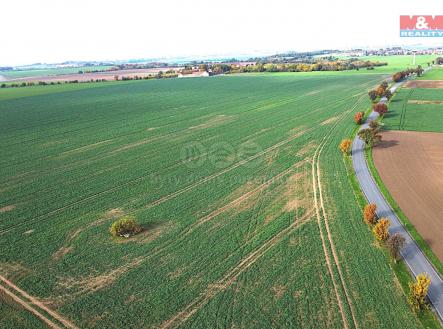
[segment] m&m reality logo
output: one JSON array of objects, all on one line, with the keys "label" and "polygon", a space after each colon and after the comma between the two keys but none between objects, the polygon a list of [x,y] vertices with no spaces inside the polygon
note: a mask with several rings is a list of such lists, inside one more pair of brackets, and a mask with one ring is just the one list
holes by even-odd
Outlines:
[{"label": "m&m reality logo", "polygon": [[411,16],[407,15],[400,15],[400,37],[443,37],[443,15],[434,16],[430,15],[415,15]]}]

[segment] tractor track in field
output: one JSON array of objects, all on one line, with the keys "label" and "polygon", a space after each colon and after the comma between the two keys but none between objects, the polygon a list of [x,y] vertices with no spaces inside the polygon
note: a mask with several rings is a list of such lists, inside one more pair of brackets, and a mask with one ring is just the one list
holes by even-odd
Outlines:
[{"label": "tractor track in field", "polygon": [[[285,170],[274,176],[260,185],[245,193],[239,197],[229,202],[221,207],[202,217],[184,229],[178,237],[170,242],[167,242],[153,249],[148,255],[139,258],[135,261],[139,265],[144,262],[155,257],[171,248],[175,247],[180,243],[196,229],[202,225],[210,221],[224,212],[229,210],[247,200],[255,195],[264,191],[272,184],[278,181],[295,170],[308,163],[307,158],[296,163]],[[63,295],[55,297],[56,300],[64,301],[68,298],[76,297],[88,292],[89,291],[81,288],[79,290],[73,293]],[[130,269],[130,266],[124,269],[123,273]]]},{"label": "tractor track in field", "polygon": [[310,220],[313,213],[313,209],[310,209],[304,216],[276,234],[257,249],[250,253],[245,257],[233,268],[226,273],[221,279],[214,283],[209,285],[206,290],[202,293],[182,310],[161,324],[158,328],[164,329],[169,328],[176,327],[185,322],[200,309],[211,299],[219,293],[225,290],[246,270],[264,255],[285,237],[292,233],[296,229]]},{"label": "tractor track in field", "polygon": [[[273,145],[261,152],[239,162],[219,172],[204,178],[190,185],[163,197],[137,210],[143,210],[148,209],[170,200],[196,187],[224,174],[246,163],[270,152],[292,141],[296,138],[305,133],[314,130],[315,126],[299,132],[288,138]],[[94,194],[88,196],[84,198],[61,207],[52,210],[37,216],[25,222],[17,224],[0,231],[0,236],[13,230],[30,222],[37,222],[46,218],[46,217],[80,204],[84,202],[92,200],[99,196],[121,189],[122,187],[131,185],[138,181],[142,181],[152,173],[146,174],[124,183]],[[338,103],[344,100],[340,100],[333,103]],[[355,97],[352,96],[348,98]]]},{"label": "tractor track in field", "polygon": [[406,108],[408,103],[408,100],[412,95],[415,89],[410,89],[409,93],[408,94],[405,98],[402,105],[402,110],[400,116],[399,130],[405,130],[404,128],[406,112]]},{"label": "tractor track in field", "polygon": [[[172,199],[180,195],[193,189],[198,186],[208,182],[247,163],[260,157],[296,139],[305,133],[313,130],[315,128],[309,128],[311,129],[301,130],[290,137],[273,145],[266,149],[234,164],[220,171],[199,180],[189,185],[170,194],[166,195],[147,205],[136,210],[137,211],[149,209]],[[143,175],[123,184],[114,187],[91,195],[87,197],[59,208],[35,217],[29,221],[34,222],[64,210],[71,208],[71,207],[96,198],[101,195],[109,193],[118,190],[124,186],[128,186],[138,181],[145,179],[148,175]],[[29,222],[24,222],[8,228],[0,232],[0,236],[18,227]]]},{"label": "tractor track in field", "polygon": [[11,281],[0,275],[0,290],[12,299],[18,304],[30,312],[42,321],[47,324],[50,328],[57,329],[67,328],[70,329],[80,329],[76,325],[56,312],[52,310],[45,305],[37,299],[24,291],[18,287],[13,283]]},{"label": "tractor track in field", "polygon": [[[287,235],[291,233],[297,228],[310,220],[309,216],[314,213],[313,208],[304,216],[276,234],[254,251],[249,254],[239,263],[214,284],[209,286],[207,290],[197,298],[183,310],[162,324],[160,328],[168,328],[184,322],[194,314],[213,297],[220,292],[226,289],[245,271]],[[4,277],[0,275],[0,290],[9,296],[16,302],[32,313],[52,328],[69,328],[76,329],[79,328],[62,316],[50,309],[36,298],[29,295]],[[320,162],[320,153],[331,135],[330,131],[327,136],[317,150],[313,157],[312,167],[315,201],[315,210],[320,229],[320,233],[322,236],[320,209],[323,213],[324,221],[328,235],[328,239],[331,245],[331,250],[351,312],[355,327],[359,328],[355,320],[353,308],[348,295],[330,233],[321,193]],[[180,190],[170,194],[153,202],[145,207],[150,208],[167,201],[215,178],[286,144],[292,141],[304,133],[315,128],[305,129],[255,155],[248,158],[226,169],[202,179]],[[335,282],[332,270],[332,266],[323,236],[322,241],[326,259],[333,282]],[[215,211],[202,220],[196,227],[212,219],[231,207],[225,208],[219,212]],[[45,214],[40,217],[65,209],[96,196],[96,195],[87,198]],[[359,99],[355,106],[344,113],[331,129],[332,132],[338,124],[359,102]],[[232,205],[242,202],[255,193],[251,193],[245,198],[232,201]],[[320,208],[317,199],[317,183],[319,188]],[[256,188],[256,192],[261,191],[269,185],[263,187]],[[0,232],[1,235],[16,227]],[[344,318],[343,307],[342,305],[340,309]],[[348,328],[346,320],[344,320],[345,327]],[[277,175],[283,175],[287,170]],[[342,300],[337,298],[340,305]],[[336,295],[339,296],[336,286]],[[158,250],[155,255],[162,251]]]},{"label": "tractor track in field", "polygon": [[[354,307],[350,296],[348,292],[341,268],[340,264],[330,230],[328,218],[324,205],[320,171],[320,159],[321,153],[338,125],[346,116],[356,108],[364,96],[361,96],[355,103],[353,107],[343,113],[323,139],[315,151],[312,160],[312,173],[314,197],[314,201],[320,236],[327,267],[333,284],[336,297],[344,328],[349,328],[349,324],[345,314],[344,305],[338,287],[340,286],[336,281],[332,264],[333,261],[338,273],[340,284],[345,294],[346,302],[348,305],[350,310],[353,323],[355,328],[359,328],[358,323],[356,319]],[[322,227],[322,222],[326,230],[326,237],[325,236]],[[325,239],[327,238],[329,245],[329,249]],[[329,254],[329,250],[332,255],[332,260]]]},{"label": "tractor track in field", "polygon": [[[165,329],[177,326],[185,322],[218,293],[225,290],[231,284],[235,281],[240,274],[280,240],[282,236],[290,233],[296,224],[306,222],[306,217],[309,217],[313,211],[309,211],[300,221],[296,221],[269,240],[248,256],[214,285],[209,286],[205,293],[201,294],[183,310],[178,313],[163,323],[159,328]],[[325,213],[322,195],[319,202],[317,199],[316,185],[321,183],[319,172],[319,158],[321,151],[339,122],[345,118],[360,102],[364,95],[358,99],[353,107],[343,113],[335,123],[333,127],[316,150],[312,164],[312,177],[314,185],[315,204],[314,208],[317,216],[325,256],[333,283],[340,311],[345,328],[349,328],[338,289],[338,285],[335,281],[332,268],[332,264],[328,253],[320,222],[320,208]],[[353,307],[349,296],[346,289],[339,264],[338,258],[333,247],[332,238],[327,221],[325,219],[325,226],[327,227],[329,244],[331,244],[331,252],[334,256],[334,261],[339,273],[341,283],[345,292],[354,323],[354,327],[358,329],[358,324],[355,317]],[[244,262],[248,264],[244,269],[243,266]],[[262,249],[266,249],[263,253],[259,253]],[[317,173],[313,170],[317,166]],[[321,207],[317,206],[320,201]]]}]

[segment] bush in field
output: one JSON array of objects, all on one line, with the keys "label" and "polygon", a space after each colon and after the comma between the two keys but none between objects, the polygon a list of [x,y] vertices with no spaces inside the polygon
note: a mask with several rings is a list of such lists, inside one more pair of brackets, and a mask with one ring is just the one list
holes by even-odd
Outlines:
[{"label": "bush in field", "polygon": [[409,285],[410,292],[409,294],[408,301],[411,306],[414,310],[414,311],[418,311],[427,308],[426,302],[426,298],[427,294],[431,281],[428,275],[421,273],[416,278],[416,282],[410,282]]},{"label": "bush in field", "polygon": [[352,141],[349,139],[345,139],[340,143],[339,147],[342,152],[347,155],[349,155],[351,151]]},{"label": "bush in field", "polygon": [[404,247],[405,243],[405,238],[399,233],[393,234],[395,235],[390,236],[386,243],[386,245],[392,258],[393,258],[394,262],[396,262],[400,259],[401,255],[400,252],[403,247]]},{"label": "bush in field", "polygon": [[374,90],[370,90],[368,93],[368,95],[371,101],[374,102],[376,100],[377,96],[377,92]]},{"label": "bush in field", "polygon": [[388,87],[388,82],[387,81],[383,81],[380,85],[382,87],[386,90]]},{"label": "bush in field", "polygon": [[377,207],[376,204],[367,204],[364,208],[364,220],[367,224],[371,224],[372,225],[376,223],[376,211]]},{"label": "bush in field", "polygon": [[381,116],[382,116],[388,112],[388,108],[386,104],[382,103],[378,103],[373,106],[373,110],[379,114]]},{"label": "bush in field", "polygon": [[124,216],[113,223],[110,228],[110,232],[112,236],[119,237],[128,237],[134,235],[138,233],[142,230],[141,227],[135,220],[132,216]]},{"label": "bush in field", "polygon": [[357,112],[354,116],[354,120],[356,124],[361,125],[363,121],[364,113],[365,112]]},{"label": "bush in field", "polygon": [[373,229],[373,232],[378,241],[386,241],[389,236],[389,232],[388,230],[390,225],[390,221],[386,218],[381,218],[375,225]]}]

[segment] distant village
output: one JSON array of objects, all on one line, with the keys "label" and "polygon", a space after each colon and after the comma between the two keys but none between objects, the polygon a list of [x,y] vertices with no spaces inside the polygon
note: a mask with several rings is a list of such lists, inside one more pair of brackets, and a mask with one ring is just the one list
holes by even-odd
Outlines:
[{"label": "distant village", "polygon": [[429,48],[425,49],[417,50],[408,49],[400,47],[393,47],[391,48],[383,48],[370,50],[364,49],[354,49],[347,51],[340,51],[341,55],[353,57],[370,56],[380,56],[403,55],[443,55],[443,47]]}]

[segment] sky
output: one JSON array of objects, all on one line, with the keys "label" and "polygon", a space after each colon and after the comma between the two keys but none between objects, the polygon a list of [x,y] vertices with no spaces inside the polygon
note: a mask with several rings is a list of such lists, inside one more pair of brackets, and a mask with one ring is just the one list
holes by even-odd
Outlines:
[{"label": "sky", "polygon": [[419,44],[430,45],[443,45],[443,38],[399,38],[399,15],[443,15],[441,0],[335,0],[298,1],[294,0],[217,1],[211,0],[144,0],[87,0],[6,0],[0,2],[0,66],[29,64],[38,62],[53,63],[71,60],[109,60],[164,57],[268,54],[290,50],[299,51],[326,49],[347,49],[355,47],[373,48],[382,46]]}]

